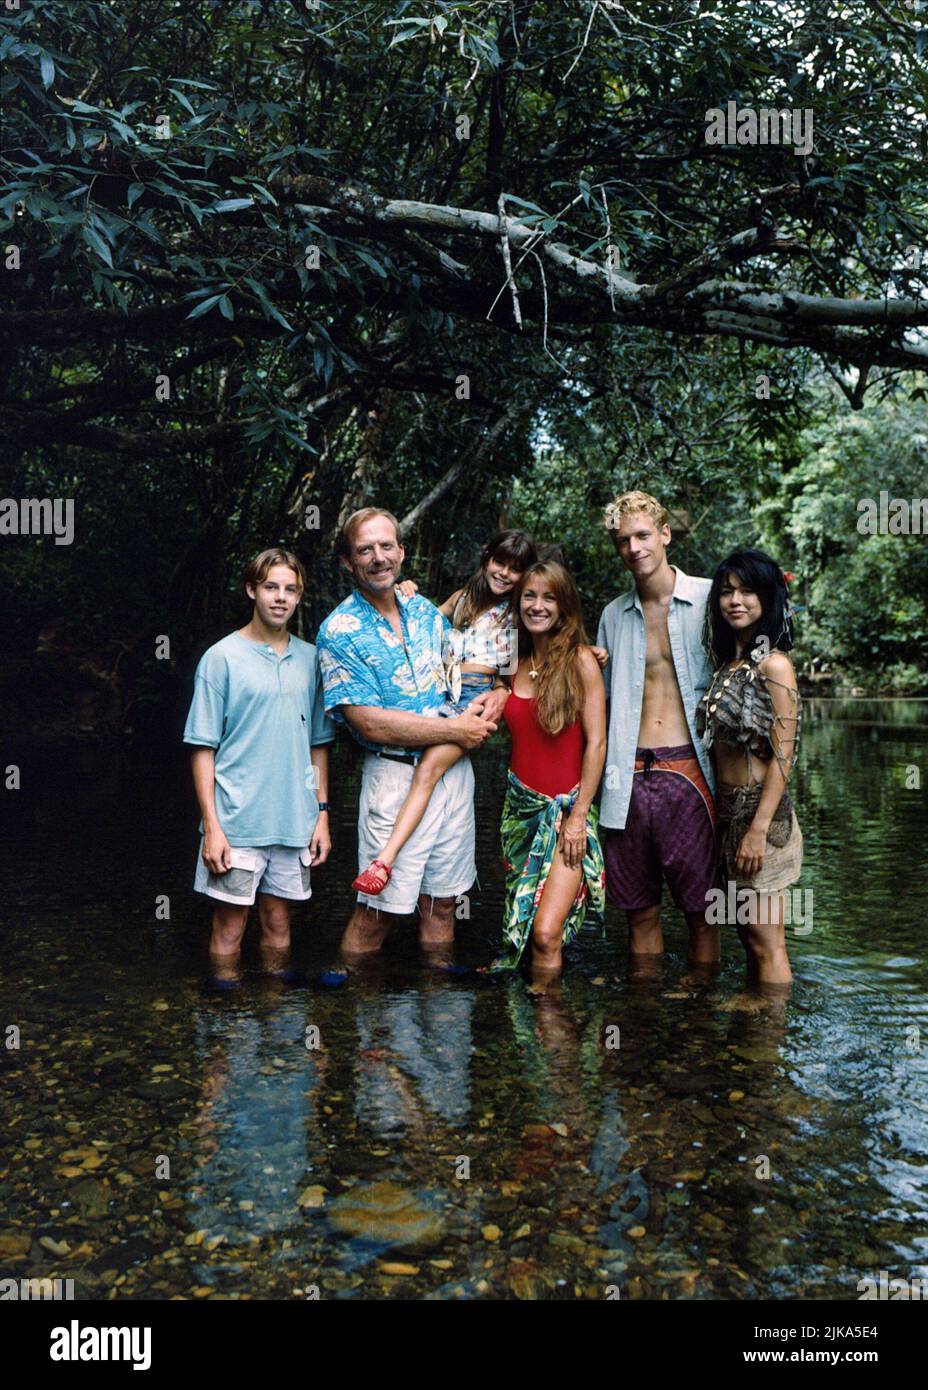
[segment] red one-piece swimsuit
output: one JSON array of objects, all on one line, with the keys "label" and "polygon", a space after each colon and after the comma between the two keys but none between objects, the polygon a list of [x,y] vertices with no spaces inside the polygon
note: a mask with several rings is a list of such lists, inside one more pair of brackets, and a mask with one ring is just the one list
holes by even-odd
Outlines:
[{"label": "red one-piece swimsuit", "polygon": [[510,767],[514,776],[527,786],[550,797],[571,792],[580,781],[580,774],[586,739],[579,719],[556,735],[549,734],[539,725],[535,698],[522,698],[512,691],[504,707],[504,718],[511,735],[512,749]]}]

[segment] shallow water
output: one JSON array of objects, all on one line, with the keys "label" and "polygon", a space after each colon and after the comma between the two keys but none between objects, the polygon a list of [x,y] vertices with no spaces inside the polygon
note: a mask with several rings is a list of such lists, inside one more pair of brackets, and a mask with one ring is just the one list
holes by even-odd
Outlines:
[{"label": "shallow water", "polygon": [[[863,1276],[928,1276],[928,968],[925,961],[928,702],[809,702],[795,794],[807,852],[800,888],[813,890],[813,931],[789,937],[796,982],[786,1007],[753,1013],[727,1008],[741,993],[744,960],[733,928],[725,929],[723,970],[711,984],[686,985],[682,919],[667,910],[668,954],[651,978],[630,978],[620,917],[610,912],[607,941],[580,939],[558,992],[532,1003],[521,981],[438,977],[420,960],[408,919],[363,975],[331,994],[264,978],[250,925],[242,989],[218,996],[202,989],[209,908],[191,893],[197,824],[184,761],[128,765],[93,748],[53,755],[18,749],[24,790],[6,794],[4,927],[0,949],[4,1135],[0,1208],[0,1273],[73,1278],[76,1297],[439,1298],[603,1298],[612,1286],[625,1298],[857,1298]],[[337,751],[335,854],[295,917],[293,964],[307,977],[331,960],[350,904],[358,766],[348,750]],[[477,757],[481,883],[459,928],[459,959],[488,959],[502,904],[497,822],[505,775],[504,742]],[[155,919],[158,896],[168,895],[170,920]]]}]

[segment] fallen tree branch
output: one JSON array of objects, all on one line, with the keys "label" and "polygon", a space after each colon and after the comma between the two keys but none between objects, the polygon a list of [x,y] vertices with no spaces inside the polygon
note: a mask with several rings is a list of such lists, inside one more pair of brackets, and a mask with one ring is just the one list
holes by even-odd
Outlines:
[{"label": "fallen tree branch", "polygon": [[[928,327],[928,297],[850,299],[810,295],[791,290],[762,291],[759,287],[717,278],[704,280],[705,273],[726,260],[742,261],[776,251],[806,250],[805,244],[763,228],[750,228],[705,251],[681,271],[653,285],[639,283],[617,274],[614,269],[573,254],[567,246],[539,236],[538,229],[507,217],[505,231],[509,244],[539,250],[561,280],[572,279],[607,294],[614,303],[614,317],[625,324],[696,334],[717,332],[721,314],[738,316],[723,331],[728,334],[734,324],[742,338],[784,346],[807,345],[828,353],[834,336],[825,330],[816,343],[814,329],[829,330],[836,325],[885,330],[892,327],[898,334],[894,341],[853,339],[853,347],[876,365],[924,365],[925,348],[900,336],[904,327]],[[323,189],[335,211],[349,209],[370,225],[385,224],[427,227],[460,235],[499,239],[502,232],[500,215],[409,200],[389,200],[362,189],[331,184],[312,175],[283,181],[282,193],[298,196],[303,188],[311,188],[317,201],[317,215],[324,216]]]}]

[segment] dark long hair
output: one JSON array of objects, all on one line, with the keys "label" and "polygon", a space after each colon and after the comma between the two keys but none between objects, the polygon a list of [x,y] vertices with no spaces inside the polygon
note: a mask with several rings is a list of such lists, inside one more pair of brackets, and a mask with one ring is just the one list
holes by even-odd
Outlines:
[{"label": "dark long hair", "polygon": [[532,537],[523,530],[512,529],[499,532],[484,547],[478,566],[464,587],[455,608],[453,619],[454,627],[463,629],[471,625],[482,612],[498,603],[499,599],[490,589],[486,575],[486,566],[490,559],[508,563],[522,572],[536,560],[536,546]]},{"label": "dark long hair", "polygon": [[735,632],[722,615],[720,605],[720,592],[730,573],[736,574],[745,586],[754,591],[760,600],[762,611],[757,629],[752,639],[752,651],[760,645],[772,650],[788,651],[793,647],[792,612],[785,578],[777,562],[766,553],[755,549],[740,549],[729,554],[718,567],[714,576],[706,609],[703,643],[713,665],[717,668],[736,656]]}]

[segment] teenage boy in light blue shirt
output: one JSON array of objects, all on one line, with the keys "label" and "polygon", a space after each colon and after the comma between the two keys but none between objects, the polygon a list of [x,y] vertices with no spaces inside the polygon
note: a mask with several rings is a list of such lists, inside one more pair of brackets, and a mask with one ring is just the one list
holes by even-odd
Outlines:
[{"label": "teenage boy in light blue shirt", "polygon": [[237,959],[249,911],[257,896],[263,950],[283,960],[290,945],[290,903],[311,897],[310,870],[326,861],[331,847],[328,823],[328,745],[335,737],[335,726],[325,714],[318,657],[314,646],[288,633],[287,625],[305,589],[305,574],[299,561],[289,550],[269,549],[256,556],[244,570],[243,587],[254,605],[251,622],[206,650],[198,665],[183,742],[192,746],[193,779],[200,808],[202,841],[194,888],[215,901],[210,950],[219,965]]}]

